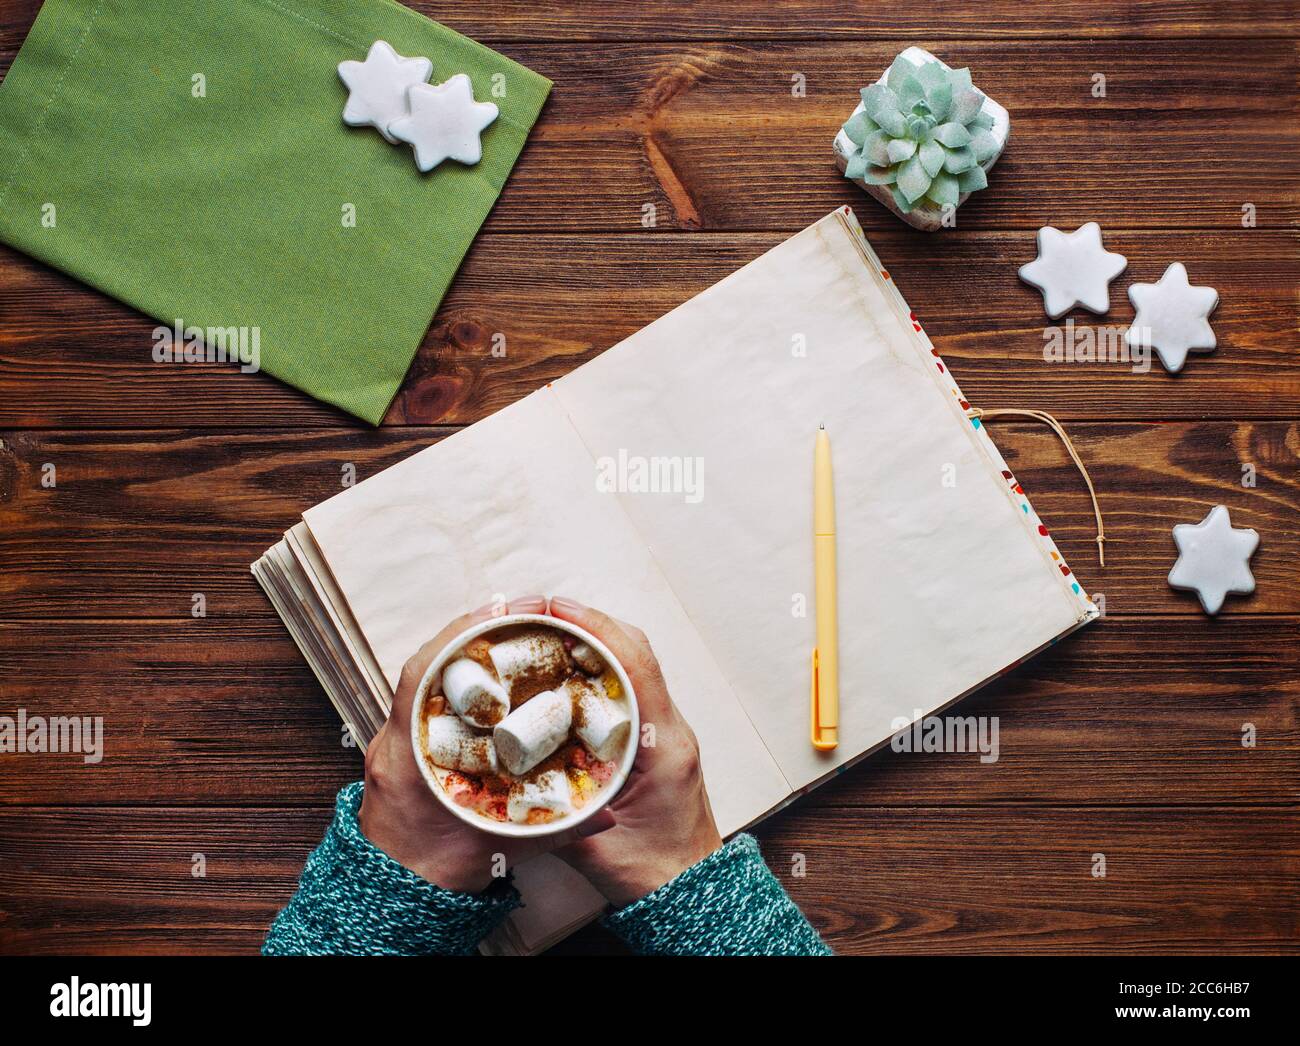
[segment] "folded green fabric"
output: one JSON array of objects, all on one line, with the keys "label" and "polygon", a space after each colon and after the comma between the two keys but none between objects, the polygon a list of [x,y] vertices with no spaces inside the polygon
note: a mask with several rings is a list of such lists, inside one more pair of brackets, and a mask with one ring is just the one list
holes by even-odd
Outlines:
[{"label": "folded green fabric", "polygon": [[[243,332],[260,347],[260,368],[307,393],[376,424],[390,403],[461,260],[501,190],[550,90],[549,80],[389,0],[47,0],[0,89],[0,239],[171,325]],[[348,95],[336,71],[341,60],[363,60],[375,39],[386,39],[400,54],[431,58],[434,84],[462,72],[470,75],[476,99],[497,103],[501,115],[482,135],[483,160],[470,168],[451,161],[422,176],[408,147],[390,145],[373,129],[345,127],[340,116]]]}]

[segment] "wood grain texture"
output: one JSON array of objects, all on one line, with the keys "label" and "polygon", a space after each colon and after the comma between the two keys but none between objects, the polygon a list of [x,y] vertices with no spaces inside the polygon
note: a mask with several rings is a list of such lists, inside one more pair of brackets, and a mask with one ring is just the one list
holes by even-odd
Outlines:
[{"label": "wood grain texture", "polygon": [[[1297,905],[1293,887],[1300,857],[1294,810],[1151,807],[1125,811],[1083,808],[1031,809],[989,806],[976,809],[791,810],[772,818],[759,831],[765,855],[792,895],[841,953],[1266,953],[1290,949]],[[0,923],[0,951],[28,953],[221,953],[256,951],[276,910],[287,901],[306,856],[323,832],[330,809],[319,806],[299,809],[35,808],[0,811],[0,894],[7,909]],[[1092,878],[1096,853],[1106,855],[1106,879]],[[204,879],[190,874],[196,853],[207,859]],[[804,877],[790,875],[796,853],[807,862]],[[594,926],[583,934],[588,941],[605,935]]]},{"label": "wood grain texture", "polygon": [[[758,831],[768,860],[796,900],[842,953],[1047,954],[1232,954],[1295,951],[1298,907],[1293,883],[1300,868],[1300,828],[1294,808],[1255,812],[1217,808],[1117,810],[1025,810],[985,807],[977,810],[817,811],[772,820]],[[794,854],[804,853],[808,868],[804,879],[788,875]],[[1106,856],[1106,878],[1091,876],[1095,853]]]},{"label": "wood grain texture", "polygon": [[[152,320],[0,246],[0,713],[104,715],[105,760],[87,766],[75,755],[0,755],[0,953],[253,952],[328,821],[332,793],[361,770],[324,695],[248,573],[248,563],[306,508],[338,490],[346,463],[363,478],[573,369],[831,210],[849,203],[972,403],[1048,410],[1065,421],[1099,488],[1108,528],[1108,568],[1097,570],[1087,498],[1055,437],[1037,425],[992,421],[992,434],[1081,579],[1106,599],[1107,617],[982,690],[959,713],[998,717],[1000,755],[877,753],[759,828],[769,863],[837,950],[850,953],[1244,953],[1298,951],[1300,847],[1300,338],[1300,138],[1296,1],[1141,0],[939,4],[829,0],[603,1],[441,0],[410,5],[554,79],[556,88],[521,160],[439,312],[382,430],[372,431],[260,374],[150,362]],[[867,83],[910,43],[963,66],[1012,113],[1013,138],[987,190],[961,209],[957,231],[929,237],[904,227],[834,171],[829,141]],[[1128,323],[1127,283],[1154,281],[1173,260],[1220,292],[1217,353],[1193,357],[1182,374],[1132,374],[1124,363],[1045,363],[1041,299],[1015,278],[1042,223],[1070,228],[1091,219],[1129,260],[1104,321],[1076,312],[1078,325]],[[1169,531],[1219,503],[1261,533],[1256,594],[1211,620],[1164,582],[1175,555]],[[41,0],[0,0],[0,77],[8,70]],[[618,954],[618,941],[591,926],[558,951]],[[190,617],[193,593],[206,596],[208,618]],[[1107,878],[1092,878],[1093,854],[1106,854]],[[53,490],[39,484],[46,463],[58,469]],[[1243,204],[1253,204],[1258,227],[1242,228]],[[507,339],[504,359],[488,352],[494,334]],[[191,876],[195,853],[207,858],[206,878]]]},{"label": "wood grain texture", "polygon": [[[0,433],[0,615],[25,618],[190,617],[193,593],[204,593],[211,618],[229,622],[266,608],[247,568],[305,509],[340,490],[348,464],[362,480],[442,437],[449,429],[346,430],[299,432],[117,431]],[[1252,562],[1258,589],[1252,597],[1229,599],[1222,614],[1300,613],[1300,425],[1285,422],[1079,423],[1069,429],[1098,489],[1107,527],[1107,567],[1097,567],[1094,520],[1083,482],[1052,431],[1038,424],[992,420],[989,429],[1070,564],[1089,590],[1106,594],[1108,614],[1152,612],[1199,617],[1195,596],[1173,592],[1164,580],[1177,555],[1170,532],[1177,522],[1198,522],[1216,502],[1228,505],[1235,525],[1257,528],[1263,541]],[[41,486],[47,463],[56,467],[57,487]],[[1254,488],[1242,486],[1243,466],[1254,468]]]},{"label": "wood grain texture", "polygon": [[[647,202],[655,204],[657,228],[728,230],[798,229],[840,205],[864,203],[863,193],[834,169],[830,141],[857,104],[859,90],[886,69],[899,47],[898,43],[609,44],[593,49],[518,44],[509,54],[558,84],[486,229],[637,231]],[[1099,222],[1105,227],[1240,229],[1243,203],[1255,203],[1261,228],[1295,227],[1300,184],[1293,162],[1300,129],[1292,111],[1297,58],[1293,42],[1260,40],[1231,48],[1218,41],[1136,42],[1131,44],[1006,42],[983,44],[921,38],[913,40],[949,63],[971,67],[978,87],[1010,110],[1012,127],[1009,145],[990,177],[990,186],[958,211],[958,226],[978,231]],[[896,228],[897,219],[872,201],[860,211],[867,232]],[[1096,75],[1105,76],[1105,97],[1093,97]],[[794,76],[803,76],[804,96],[792,95]],[[1231,178],[1206,174],[1231,169]]]},{"label": "wood grain texture", "polygon": [[[1016,269],[1036,255],[1032,232],[965,233],[950,240],[897,228],[872,234],[872,242],[971,401],[986,406],[1033,406],[1063,418],[1300,418],[1300,367],[1296,287],[1300,279],[1300,238],[1295,233],[1245,229],[1187,233],[1106,231],[1107,246],[1129,257],[1129,271],[1112,286],[1112,313],[1100,319],[1078,310],[1069,317],[1079,334],[1097,325],[1126,326],[1134,315],[1124,290],[1130,281],[1154,282],[1172,260],[1184,260],[1194,280],[1217,287],[1222,302],[1211,318],[1220,344],[1215,353],[1194,355],[1176,376],[1154,361],[1149,374],[1135,374],[1128,362],[1045,362],[1045,318],[1040,294],[1017,280]],[[642,232],[621,236],[540,233],[528,238],[484,234],[471,250],[386,418],[386,424],[469,424],[567,373],[781,242],[786,233],[684,234]],[[338,427],[346,418],[268,377],[214,364],[157,364],[151,360],[153,321],[20,255],[0,248],[0,427],[232,427]],[[497,334],[505,338],[505,357],[491,351]],[[858,204],[859,216],[876,203]]]},{"label": "wood grain texture", "polygon": [[[917,36],[938,35],[955,38],[1148,39],[1192,37],[1245,37],[1252,40],[1293,35],[1300,10],[1294,0],[1250,0],[1226,6],[1217,0],[1114,0],[1101,7],[1093,0],[1056,0],[1047,7],[1021,2],[927,5],[890,0],[787,0],[779,5],[766,0],[731,0],[727,3],[703,4],[690,0],[645,3],[641,0],[582,0],[543,4],[517,0],[414,0],[405,5],[482,42],[499,46],[520,41],[654,41],[668,39],[837,39],[911,41]],[[0,0],[0,71],[3,75],[35,18],[43,0]]]},{"label": "wood grain texture", "polygon": [[[800,807],[1025,804],[1261,804],[1294,802],[1300,790],[1300,649],[1278,639],[1300,627],[1300,618],[1242,618],[1231,621],[1140,616],[1106,618],[1062,642],[960,705],[960,715],[999,716],[999,760],[983,765],[977,753],[898,753],[884,749],[802,801]],[[29,715],[104,716],[104,759],[91,766],[76,754],[9,754],[0,761],[0,804],[275,804],[318,800],[361,775],[361,754],[346,746],[338,718],[270,609],[248,617],[183,621],[55,621],[0,624],[4,709],[26,708]],[[1256,747],[1242,748],[1242,728],[1249,722],[1257,729]]]},{"label": "wood grain texture", "polygon": [[[786,0],[779,4],[757,0],[708,5],[686,0],[649,4],[635,0],[582,0],[541,5],[520,0],[438,0],[431,2],[416,0],[409,6],[466,34],[486,41],[569,40],[616,41],[725,37],[730,39],[795,38],[829,39],[838,38],[907,40],[933,34],[973,38],[1140,38],[1205,36],[1258,38],[1293,35],[1300,10],[1292,0],[1255,0],[1226,7],[1214,0],[1110,0],[1103,5],[1084,0],[1049,3],[914,4],[891,0]],[[21,5],[34,0],[15,0]]]}]

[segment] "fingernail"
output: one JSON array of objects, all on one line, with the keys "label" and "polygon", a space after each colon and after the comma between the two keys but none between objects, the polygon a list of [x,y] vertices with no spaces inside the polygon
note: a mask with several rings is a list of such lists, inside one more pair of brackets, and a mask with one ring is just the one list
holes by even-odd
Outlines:
[{"label": "fingernail", "polygon": [[512,612],[521,612],[526,609],[530,611],[545,608],[547,601],[545,595],[530,595],[511,600],[509,605]]},{"label": "fingernail", "polygon": [[577,826],[574,830],[579,837],[586,838],[598,834],[615,826],[616,820],[608,809],[602,809],[591,817]]},{"label": "fingernail", "polygon": [[560,609],[567,612],[578,612],[584,609],[582,605],[574,600],[564,597],[556,596],[552,596],[550,600],[550,605],[552,609]]}]

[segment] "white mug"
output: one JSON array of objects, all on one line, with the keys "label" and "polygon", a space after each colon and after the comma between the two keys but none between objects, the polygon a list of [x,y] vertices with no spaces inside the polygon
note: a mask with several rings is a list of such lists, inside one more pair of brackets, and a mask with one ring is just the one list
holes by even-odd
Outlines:
[{"label": "white mug", "polygon": [[[519,613],[490,618],[475,624],[451,640],[435,657],[418,685],[411,714],[411,744],[418,765],[426,783],[439,802],[462,821],[491,834],[516,838],[545,836],[569,830],[590,817],[615,797],[628,777],[635,758],[639,739],[639,712],[634,689],[625,669],[601,641],[581,627],[546,614]],[[528,824],[494,820],[453,802],[433,772],[422,749],[420,732],[426,698],[440,686],[442,669],[469,641],[498,629],[520,624],[541,625],[569,634],[592,647],[614,673],[627,699],[631,723],[626,749],[612,778],[580,809],[546,823]]]}]

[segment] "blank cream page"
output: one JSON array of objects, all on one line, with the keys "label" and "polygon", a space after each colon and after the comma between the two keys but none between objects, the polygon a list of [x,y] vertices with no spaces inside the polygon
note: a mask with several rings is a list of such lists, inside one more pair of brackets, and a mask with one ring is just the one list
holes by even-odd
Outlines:
[{"label": "blank cream page", "polygon": [[640,626],[652,637],[674,697],[700,738],[706,780],[722,830],[732,832],[785,799],[788,785],[617,499],[597,491],[594,464],[550,388],[543,389],[307,511],[303,517],[390,685],[395,687],[404,661],[454,617],[494,599],[536,593],[568,595]]},{"label": "blank cream page", "polygon": [[[832,214],[553,385],[593,458],[618,464],[619,498],[794,789],[891,736],[897,716],[909,721],[951,701],[1076,624],[1081,612],[1025,524],[969,424],[906,335],[905,320],[879,289],[842,220]],[[811,525],[813,445],[818,424],[825,423],[832,443],[837,507],[841,701],[839,749],[816,753],[809,743],[810,660],[814,634]],[[686,477],[703,468],[698,490],[643,492],[635,477],[635,462],[650,468],[671,479],[674,459]]]}]

